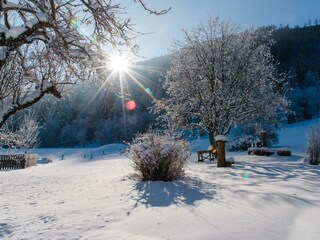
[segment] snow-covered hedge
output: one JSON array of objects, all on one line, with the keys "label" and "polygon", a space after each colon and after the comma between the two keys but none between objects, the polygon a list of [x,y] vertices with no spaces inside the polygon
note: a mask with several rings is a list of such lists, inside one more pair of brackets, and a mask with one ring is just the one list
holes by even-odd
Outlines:
[{"label": "snow-covered hedge", "polygon": [[244,135],[240,136],[234,137],[232,141],[228,143],[228,149],[231,151],[246,151],[251,147],[257,146],[258,142],[260,141],[258,137],[255,137],[251,135]]},{"label": "snow-covered hedge", "polygon": [[307,162],[310,164],[314,165],[318,165],[320,162],[320,123],[319,125],[312,127],[310,131],[306,134],[307,142]]},{"label": "snow-covered hedge", "polygon": [[180,178],[184,173],[184,167],[188,158],[190,155],[190,145],[186,140],[177,139],[169,134],[151,130],[146,133],[136,135],[132,144],[130,144],[127,150],[127,155],[132,161],[134,170],[141,175],[142,180],[145,181],[151,180],[152,181],[170,181]]}]

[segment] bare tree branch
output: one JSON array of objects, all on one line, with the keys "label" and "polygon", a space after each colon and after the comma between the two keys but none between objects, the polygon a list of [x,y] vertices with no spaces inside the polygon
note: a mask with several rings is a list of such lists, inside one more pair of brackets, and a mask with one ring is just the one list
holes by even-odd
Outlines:
[{"label": "bare tree branch", "polygon": [[[125,7],[118,4],[113,4],[111,0],[80,0],[76,1],[72,0],[24,0],[14,1],[0,0],[0,121],[0,128],[7,119],[18,111],[28,107],[39,101],[46,94],[52,94],[57,97],[61,96],[58,86],[62,84],[74,84],[80,81],[86,81],[94,77],[105,80],[107,72],[105,68],[107,54],[103,51],[104,47],[125,47],[136,53],[139,47],[131,40],[141,33],[135,31],[129,17],[123,18],[126,13]],[[164,14],[170,9],[159,12],[148,9],[142,1],[138,1],[147,11],[156,15]]]},{"label": "bare tree branch", "polygon": [[146,5],[143,0],[134,0],[135,2],[139,2],[143,7],[143,8],[151,14],[159,15],[163,15],[168,13],[171,9],[171,7],[170,7],[167,9],[162,10],[160,11],[152,10],[146,6]]}]

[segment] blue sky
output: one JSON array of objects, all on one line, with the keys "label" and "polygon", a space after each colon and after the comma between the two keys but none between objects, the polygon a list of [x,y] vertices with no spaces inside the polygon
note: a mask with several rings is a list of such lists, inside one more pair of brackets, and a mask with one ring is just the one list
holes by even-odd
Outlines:
[{"label": "blue sky", "polygon": [[224,20],[229,20],[234,23],[239,24],[244,28],[252,26],[262,26],[273,25],[280,26],[280,24],[292,27],[297,25],[302,26],[311,19],[313,24],[315,18],[320,18],[320,0],[145,0],[145,2],[150,8],[159,10],[171,7],[171,11],[167,14],[162,16],[155,16],[145,12],[141,6],[133,1],[121,1],[127,8],[128,13],[131,17],[132,22],[136,24],[136,30],[143,32],[154,32],[140,37],[135,41],[140,45],[142,55],[148,58],[163,55],[168,53],[173,39],[181,39],[181,28],[190,29],[198,24],[200,20],[206,20],[211,16],[218,17]]}]

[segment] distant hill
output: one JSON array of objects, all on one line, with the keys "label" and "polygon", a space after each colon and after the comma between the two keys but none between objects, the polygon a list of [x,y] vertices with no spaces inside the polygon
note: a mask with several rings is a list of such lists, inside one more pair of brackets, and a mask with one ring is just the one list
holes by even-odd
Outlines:
[{"label": "distant hill", "polygon": [[[320,69],[320,26],[307,26],[309,27],[297,28],[289,28],[287,27],[274,30],[272,34],[272,37],[276,42],[272,49],[273,54],[275,59],[280,62],[280,69],[288,71],[292,71],[295,73],[301,71],[305,74],[308,70],[319,71]],[[303,85],[303,82],[299,83]]]},{"label": "distant hill", "polygon": [[320,73],[320,26],[308,26],[310,27],[296,28],[282,28],[274,30],[271,37],[275,40],[275,44],[272,49],[272,52],[275,59],[279,61],[279,69],[283,71],[289,71],[294,75],[293,82],[301,87],[307,86],[306,79],[306,75],[308,71],[315,72],[318,76]]},{"label": "distant hill", "polygon": [[278,66],[279,72],[286,72],[291,75],[290,82],[290,87],[292,90],[287,97],[292,101],[291,110],[295,112],[288,117],[289,122],[294,122],[318,117],[320,113],[320,99],[318,95],[320,92],[320,26],[313,26],[290,28],[287,27],[273,30],[272,37],[276,42],[272,48],[272,52],[275,59],[279,64]]}]

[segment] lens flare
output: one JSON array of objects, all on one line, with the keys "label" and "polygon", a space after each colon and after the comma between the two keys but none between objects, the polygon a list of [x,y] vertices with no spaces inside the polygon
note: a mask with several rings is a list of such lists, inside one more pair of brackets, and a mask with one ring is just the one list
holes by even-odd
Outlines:
[{"label": "lens flare", "polygon": [[243,177],[242,175],[243,179],[247,179],[246,180],[250,178],[250,175],[247,173],[243,173]]},{"label": "lens flare", "polygon": [[152,92],[150,88],[146,88],[145,91],[148,95],[153,96]]},{"label": "lens flare", "polygon": [[69,23],[73,29],[78,29],[79,27],[77,19],[75,17],[71,17],[69,20]]},{"label": "lens flare", "polygon": [[131,111],[135,109],[136,107],[136,103],[132,100],[128,101],[125,103],[125,106],[126,110]]}]

